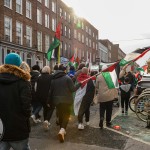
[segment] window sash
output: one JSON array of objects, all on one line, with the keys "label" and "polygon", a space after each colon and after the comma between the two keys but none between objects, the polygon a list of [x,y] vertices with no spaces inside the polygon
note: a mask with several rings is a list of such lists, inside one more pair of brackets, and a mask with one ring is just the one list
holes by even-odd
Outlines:
[{"label": "window sash", "polygon": [[12,0],[5,0],[4,2],[4,6],[5,6],[11,9],[12,7]]},{"label": "window sash", "polygon": [[16,12],[20,13],[21,15],[22,11],[22,0],[16,0]]},{"label": "window sash", "polygon": [[4,30],[5,40],[11,42],[12,40],[12,19],[8,17],[5,17],[4,20]]},{"label": "window sash", "polygon": [[31,19],[31,15],[32,11],[31,2],[27,1],[26,2],[26,17]]}]

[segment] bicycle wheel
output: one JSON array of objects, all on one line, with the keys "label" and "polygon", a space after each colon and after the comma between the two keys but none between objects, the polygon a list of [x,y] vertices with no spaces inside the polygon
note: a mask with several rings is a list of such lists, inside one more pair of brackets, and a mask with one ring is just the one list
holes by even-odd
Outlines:
[{"label": "bicycle wheel", "polygon": [[135,101],[137,100],[138,96],[139,95],[136,95],[132,96],[129,100],[129,107],[134,113],[135,111]]},{"label": "bicycle wheel", "polygon": [[150,94],[143,94],[139,96],[135,104],[135,110],[137,117],[141,120],[145,122],[147,122],[147,119],[148,113],[145,107],[145,104],[148,102],[150,102]]}]

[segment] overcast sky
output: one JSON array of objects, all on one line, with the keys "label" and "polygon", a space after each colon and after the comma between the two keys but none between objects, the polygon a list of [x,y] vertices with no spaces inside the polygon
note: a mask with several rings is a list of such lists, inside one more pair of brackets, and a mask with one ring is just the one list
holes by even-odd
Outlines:
[{"label": "overcast sky", "polygon": [[[99,30],[99,39],[108,39],[115,44],[119,44],[121,49],[126,53],[126,54],[131,52],[138,48],[141,48],[146,46],[150,46],[150,0],[61,0],[64,2],[69,6],[73,8],[78,16],[80,17],[84,17],[86,19]],[[150,58],[150,51],[148,54],[139,61],[140,65],[144,65],[146,59]]]}]

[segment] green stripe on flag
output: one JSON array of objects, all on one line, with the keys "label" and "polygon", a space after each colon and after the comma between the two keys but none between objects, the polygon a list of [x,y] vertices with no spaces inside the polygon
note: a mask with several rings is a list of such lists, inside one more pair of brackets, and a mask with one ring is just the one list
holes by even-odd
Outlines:
[{"label": "green stripe on flag", "polygon": [[115,88],[115,86],[111,77],[110,73],[108,72],[102,72],[102,74],[109,89],[111,89]]},{"label": "green stripe on flag", "polygon": [[50,44],[50,46],[46,55],[46,57],[48,60],[49,61],[50,61],[52,56],[53,50],[59,46],[60,44],[60,40],[55,37],[53,42],[54,43]]},{"label": "green stripe on flag", "polygon": [[124,59],[122,59],[119,64],[120,66],[124,66],[132,61],[127,61]]}]

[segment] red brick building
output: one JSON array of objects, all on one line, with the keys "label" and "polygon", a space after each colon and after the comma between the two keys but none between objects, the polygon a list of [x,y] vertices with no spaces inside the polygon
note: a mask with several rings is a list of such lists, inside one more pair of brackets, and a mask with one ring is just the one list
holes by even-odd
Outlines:
[{"label": "red brick building", "polygon": [[[78,18],[75,14],[72,8],[69,7],[60,0],[4,0],[0,2],[0,27],[1,25],[0,32],[0,64],[4,64],[4,58],[8,53],[13,52],[20,54],[23,60],[29,62],[27,63],[31,66],[38,63],[42,68],[44,64],[49,64],[45,58],[45,54],[47,51],[54,38],[56,27],[59,22],[61,17],[63,17],[62,22],[61,48],[61,56],[69,58],[74,54],[80,58],[78,59],[86,61],[88,58],[94,63],[95,61],[96,53],[98,49],[98,30],[86,20],[83,18]],[[55,61],[54,58],[51,62],[52,65],[54,65]]]},{"label": "red brick building", "polygon": [[120,49],[119,44],[114,44],[107,39],[103,40],[99,40],[101,44],[102,43],[105,47],[106,46],[108,50],[108,60],[109,62],[113,62],[119,60],[120,60],[125,57],[126,54]]}]

